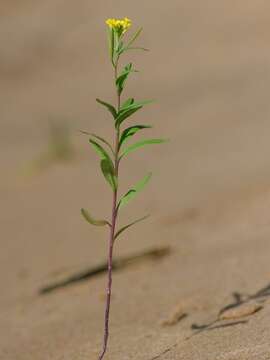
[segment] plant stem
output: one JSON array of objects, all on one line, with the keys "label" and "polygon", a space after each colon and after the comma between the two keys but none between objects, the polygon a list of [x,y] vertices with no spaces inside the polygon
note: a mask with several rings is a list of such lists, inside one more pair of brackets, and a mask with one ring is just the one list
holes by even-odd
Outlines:
[{"label": "plant stem", "polygon": [[[103,350],[99,356],[99,360],[102,360],[106,352],[108,343],[109,333],[109,322],[110,310],[112,287],[112,269],[113,253],[113,249],[117,216],[117,186],[113,193],[112,210],[110,233],[108,249],[108,268],[107,275],[108,273],[107,292],[106,298],[105,319],[104,329]],[[115,154],[114,158],[115,174],[118,181],[119,157],[119,129],[117,127],[115,135]],[[117,90],[117,110],[120,110],[121,101],[121,97]],[[117,79],[118,73],[118,58],[115,65],[115,80]]]}]

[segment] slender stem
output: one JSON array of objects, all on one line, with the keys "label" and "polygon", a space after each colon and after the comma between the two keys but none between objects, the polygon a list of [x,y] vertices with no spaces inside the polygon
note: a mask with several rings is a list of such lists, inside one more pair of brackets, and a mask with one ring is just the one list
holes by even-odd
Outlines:
[{"label": "slender stem", "polygon": [[[108,343],[109,333],[109,322],[110,310],[112,287],[112,269],[113,253],[113,249],[117,216],[117,188],[113,191],[112,212],[112,216],[108,249],[108,272],[107,292],[106,299],[105,318],[104,331],[103,348],[101,353],[99,356],[99,360],[102,360],[106,352]],[[118,179],[119,161],[119,129],[116,129],[115,140],[115,152],[114,161],[116,178]],[[118,111],[120,110],[121,100],[120,94],[117,91],[117,107]],[[118,58],[115,65],[115,80],[117,79],[118,73]]]}]

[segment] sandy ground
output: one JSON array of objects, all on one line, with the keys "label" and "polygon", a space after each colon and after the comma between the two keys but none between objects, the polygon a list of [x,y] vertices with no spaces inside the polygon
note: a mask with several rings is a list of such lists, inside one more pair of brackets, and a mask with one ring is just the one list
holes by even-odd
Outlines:
[{"label": "sandy ground", "polygon": [[[78,134],[78,128],[110,136],[112,129],[109,116],[94,103],[97,96],[113,102],[111,69],[107,58],[104,19],[110,16],[128,16],[145,29],[140,43],[152,50],[148,54],[133,54],[132,59],[140,71],[129,84],[126,93],[140,99],[155,98],[158,104],[146,108],[136,119],[154,124],[152,135],[170,137],[170,143],[133,154],[122,171],[122,187],[127,187],[151,169],[155,174],[147,191],[132,203],[121,219],[121,223],[150,212],[152,217],[119,240],[115,250],[115,258],[130,256],[157,247],[171,247],[168,255],[150,260],[146,258],[118,270],[114,273],[110,344],[107,360],[133,360],[270,360],[270,273],[269,269],[270,241],[269,93],[270,89],[269,2],[261,0],[213,1],[113,1],[58,1],[2,1],[0,20],[0,156],[1,167],[0,196],[1,227],[0,278],[0,360],[95,360],[101,346],[103,322],[105,273],[40,296],[39,289],[104,263],[106,256],[106,231],[89,227],[80,217],[79,210],[83,205],[100,216],[109,214],[110,193],[97,170],[97,159],[87,143],[87,137]],[[46,154],[51,148],[50,125],[52,121],[58,124],[68,124],[70,133],[64,138],[71,141],[69,157],[64,161],[57,152],[50,162]],[[238,304],[224,318],[219,313],[231,304]]]}]

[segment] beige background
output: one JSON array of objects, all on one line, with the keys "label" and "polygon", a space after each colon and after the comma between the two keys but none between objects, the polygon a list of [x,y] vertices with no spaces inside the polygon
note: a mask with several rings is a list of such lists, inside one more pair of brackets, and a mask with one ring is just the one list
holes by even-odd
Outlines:
[{"label": "beige background", "polygon": [[[114,102],[112,72],[107,56],[104,20],[108,17],[128,16],[134,20],[134,27],[143,26],[144,32],[138,44],[152,49],[150,53],[133,53],[128,56],[140,71],[129,83],[125,94],[140,99],[155,98],[156,104],[149,106],[130,121],[147,122],[155,125],[150,135],[169,137],[171,142],[161,146],[154,146],[130,155],[122,169],[122,184],[123,191],[150,170],[155,174],[147,190],[136,199],[121,218],[121,223],[150,212],[151,219],[128,232],[116,246],[115,257],[141,252],[156,246],[171,246],[171,255],[155,262],[143,262],[115,273],[109,359],[149,360],[173,345],[178,344],[159,359],[230,360],[253,359],[268,360],[270,333],[269,321],[270,307],[267,297],[262,311],[245,319],[247,323],[205,331],[187,340],[194,332],[191,328],[192,323],[205,324],[214,320],[219,310],[232,301],[232,291],[251,295],[269,283],[270,186],[269,133],[270,91],[269,5],[268,1],[193,1],[111,1],[61,0],[25,1],[2,1],[0,15],[0,149],[1,176],[0,185],[1,202],[0,253],[0,358],[4,360],[73,360],[96,359],[101,343],[103,318],[105,277],[101,276],[43,296],[37,295],[40,287],[103,262],[106,256],[106,231],[89,227],[80,217],[79,210],[83,205],[99,216],[109,215],[110,193],[99,172],[97,158],[88,144],[87,136],[80,135],[77,130],[82,129],[111,137],[113,125],[107,113],[95,103],[95,96]],[[49,155],[51,122],[69,128],[68,139],[72,144],[68,159]],[[188,316],[173,327],[162,327],[160,323],[180,301],[187,308]]]}]

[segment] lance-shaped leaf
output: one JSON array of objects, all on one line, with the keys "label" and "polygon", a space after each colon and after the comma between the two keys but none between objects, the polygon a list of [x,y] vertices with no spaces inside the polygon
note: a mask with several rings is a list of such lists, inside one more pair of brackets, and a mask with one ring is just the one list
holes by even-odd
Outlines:
[{"label": "lance-shaped leaf", "polygon": [[142,47],[128,47],[130,48],[125,48],[124,52],[125,51],[126,52],[127,51],[134,50],[138,50],[149,51],[149,49]]},{"label": "lance-shaped leaf", "polygon": [[108,181],[114,192],[117,188],[117,178],[115,174],[115,170],[113,165],[112,162],[107,159],[103,159],[100,164],[102,172],[105,178]]},{"label": "lance-shaped leaf", "polygon": [[124,43],[121,39],[118,44],[118,46],[116,50],[117,51],[115,51],[118,56],[121,54],[124,47]]},{"label": "lance-shaped leaf", "polygon": [[83,134],[89,135],[97,139],[98,140],[99,140],[108,146],[114,155],[114,151],[110,143],[105,139],[93,133],[90,133],[86,131],[78,130]]},{"label": "lance-shaped leaf", "polygon": [[150,173],[147,175],[141,180],[131,189],[121,198],[117,206],[117,210],[118,210],[128,203],[131,200],[136,197],[136,196],[145,186],[149,181],[152,175],[152,173]]},{"label": "lance-shaped leaf", "polygon": [[91,139],[89,139],[89,143],[90,142],[94,149],[101,158],[101,159],[105,159],[109,161],[109,163],[110,161],[113,167],[113,165],[112,161],[109,155],[105,149],[99,144],[95,141]]},{"label": "lance-shaped leaf", "polygon": [[149,101],[145,101],[135,102],[135,101],[131,104],[125,107],[122,107],[115,120],[115,123],[117,129],[125,119],[126,119],[139,110],[145,105],[150,103],[154,101],[152,100],[147,100]]},{"label": "lance-shaped leaf", "polygon": [[98,140],[99,140],[108,146],[113,154],[114,154],[114,151],[111,145],[108,141],[101,137],[93,133],[90,135],[94,137]]},{"label": "lance-shaped leaf", "polygon": [[155,101],[153,100],[138,101],[134,101],[134,99],[127,99],[132,101],[133,102],[125,104],[122,105],[120,111],[118,115],[120,115],[124,112],[130,110],[134,108],[140,107],[144,107],[143,106],[151,103]]},{"label": "lance-shaped leaf", "polygon": [[148,51],[150,50],[142,47],[137,47],[131,46],[139,36],[143,29],[142,28],[138,29],[138,30],[127,44],[127,45],[122,47],[122,49],[120,49],[119,54],[120,55],[125,52],[126,52],[130,50],[141,50]]},{"label": "lance-shaped leaf", "polygon": [[132,63],[129,63],[129,64],[125,66],[123,70],[119,76],[116,80],[116,85],[118,92],[118,94],[121,94],[123,90],[125,83],[128,77],[131,72],[135,72],[137,71],[132,68]]},{"label": "lance-shaped leaf", "polygon": [[168,140],[162,139],[146,139],[148,140],[143,140],[135,143],[123,150],[123,152],[120,157],[120,159],[121,159],[125,156],[131,152],[136,150],[139,148],[143,147],[147,145],[158,144],[166,142]]},{"label": "lance-shaped leaf", "polygon": [[124,108],[129,106],[134,103],[134,98],[128,98],[122,105],[120,109],[121,112],[123,110],[121,109],[125,109]]},{"label": "lance-shaped leaf", "polygon": [[131,137],[136,134],[139,130],[150,128],[152,127],[148,125],[135,125],[126,129],[122,132],[119,144],[119,150],[123,144]]},{"label": "lance-shaped leaf", "polygon": [[123,121],[142,108],[142,106],[138,106],[133,108],[132,108],[128,110],[124,111],[117,116],[115,123],[115,127],[118,128],[120,128],[119,127]]},{"label": "lance-shaped leaf", "polygon": [[113,105],[110,104],[104,101],[97,98],[96,101],[100,104],[104,106],[109,110],[112,115],[113,115],[114,119],[116,119],[118,114],[117,113],[117,112]]},{"label": "lance-shaped leaf", "polygon": [[130,47],[135,41],[139,36],[141,33],[143,29],[142,27],[138,29],[130,40],[127,44],[127,47]]},{"label": "lance-shaped leaf", "polygon": [[100,164],[102,172],[105,178],[111,186],[113,190],[116,190],[117,186],[117,180],[113,163],[110,157],[106,151],[101,145],[94,141],[95,140],[90,139],[89,141],[92,145],[101,158],[101,162]]},{"label": "lance-shaped leaf", "polygon": [[96,226],[104,226],[106,225],[111,226],[109,222],[105,220],[98,220],[94,218],[90,215],[88,211],[83,208],[81,209],[81,213],[85,220],[89,223]]},{"label": "lance-shaped leaf", "polygon": [[114,237],[114,239],[115,241],[117,237],[118,238],[120,234],[121,234],[130,227],[148,218],[151,215],[147,215],[143,217],[136,220],[125,226],[124,226],[117,231]]}]

